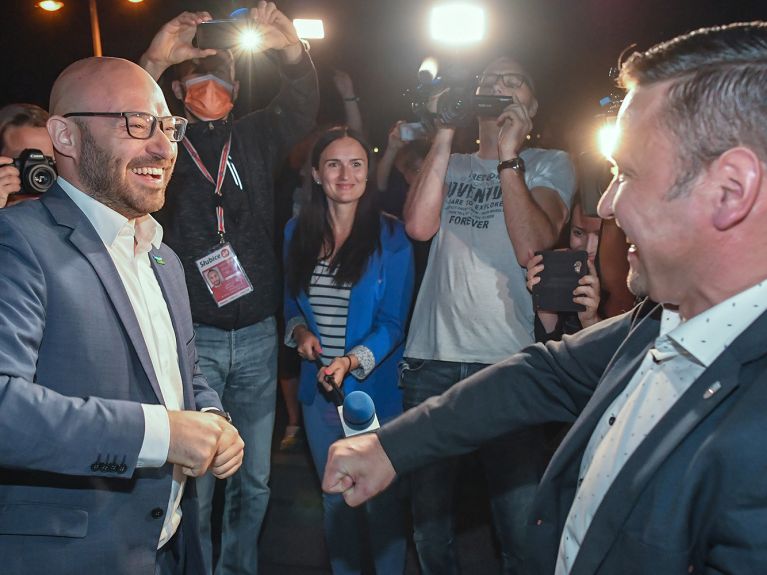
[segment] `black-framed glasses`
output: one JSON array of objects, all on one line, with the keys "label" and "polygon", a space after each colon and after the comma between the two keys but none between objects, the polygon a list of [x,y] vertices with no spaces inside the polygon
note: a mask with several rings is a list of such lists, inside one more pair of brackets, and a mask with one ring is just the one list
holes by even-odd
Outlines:
[{"label": "black-framed glasses", "polygon": [[152,137],[158,124],[161,130],[171,142],[180,142],[184,137],[188,121],[187,119],[179,116],[172,116],[158,117],[151,114],[140,112],[73,112],[62,115],[66,117],[103,117],[124,118],[127,132],[129,136],[135,139],[145,140]]},{"label": "black-framed glasses", "polygon": [[491,87],[500,79],[505,87],[515,89],[519,88],[524,84],[531,85],[529,78],[525,74],[510,72],[508,73],[486,73],[477,77],[479,86],[484,87]]}]

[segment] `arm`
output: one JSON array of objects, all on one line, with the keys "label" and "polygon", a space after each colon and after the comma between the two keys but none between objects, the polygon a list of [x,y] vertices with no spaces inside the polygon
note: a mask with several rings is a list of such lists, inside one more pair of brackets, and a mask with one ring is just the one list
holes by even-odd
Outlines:
[{"label": "arm", "polygon": [[[554,188],[547,185],[535,184],[529,189],[523,174],[511,169],[500,171],[499,178],[503,196],[504,217],[508,233],[520,265],[525,266],[527,261],[534,252],[552,247],[556,242],[567,219],[568,209]],[[512,104],[499,117],[498,153],[499,161],[504,161],[519,157],[527,135],[532,128],[532,121],[526,107],[519,104]]]},{"label": "arm", "polygon": [[377,186],[379,192],[385,192],[387,189],[389,178],[395,159],[399,151],[403,148],[404,143],[400,137],[399,130],[400,125],[404,122],[400,119],[389,132],[387,146],[380,160],[379,160],[376,174],[377,178]]},{"label": "arm", "polygon": [[445,178],[450,157],[452,142],[455,130],[448,127],[440,127],[437,131],[430,149],[425,159],[420,173],[407,194],[403,212],[408,235],[415,240],[426,241],[432,238],[439,230],[442,207],[446,193]]},{"label": "arm", "polygon": [[363,133],[363,123],[359,105],[359,98],[356,96],[353,82],[349,74],[341,70],[334,70],[333,75],[333,81],[337,91],[343,102],[345,114],[346,125],[359,133]]},{"label": "arm", "polygon": [[329,493],[342,493],[348,504],[358,505],[382,490],[399,474],[413,470],[437,459],[469,452],[488,440],[508,432],[544,422],[573,422],[587,403],[610,360],[628,333],[631,323],[631,314],[624,314],[558,343],[532,346],[504,361],[488,368],[457,384],[441,396],[434,397],[383,426],[378,432],[342,440],[331,446],[322,488]]}]

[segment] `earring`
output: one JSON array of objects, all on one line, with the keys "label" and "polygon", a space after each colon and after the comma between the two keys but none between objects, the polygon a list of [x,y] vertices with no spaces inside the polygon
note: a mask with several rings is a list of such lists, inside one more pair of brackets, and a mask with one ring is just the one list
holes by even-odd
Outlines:
[{"label": "earring", "polygon": [[315,180],[315,183],[319,185],[321,185],[321,181],[319,180]]}]

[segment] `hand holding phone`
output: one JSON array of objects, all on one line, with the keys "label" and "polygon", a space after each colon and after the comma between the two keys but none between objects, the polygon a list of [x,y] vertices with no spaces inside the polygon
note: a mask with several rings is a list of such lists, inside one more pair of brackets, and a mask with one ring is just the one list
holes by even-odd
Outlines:
[{"label": "hand holding phone", "polygon": [[399,131],[400,139],[404,142],[408,142],[418,140],[423,140],[428,139],[428,132],[425,126],[419,122],[415,122],[413,123],[402,123],[399,127]]},{"label": "hand holding phone", "polygon": [[588,253],[583,250],[560,250],[556,251],[538,251],[535,255],[541,255],[543,268],[538,276],[541,280],[532,287],[534,309],[547,311],[566,312],[580,312],[585,311],[585,307],[573,301],[574,296],[573,292],[578,287],[580,278],[588,274]]}]

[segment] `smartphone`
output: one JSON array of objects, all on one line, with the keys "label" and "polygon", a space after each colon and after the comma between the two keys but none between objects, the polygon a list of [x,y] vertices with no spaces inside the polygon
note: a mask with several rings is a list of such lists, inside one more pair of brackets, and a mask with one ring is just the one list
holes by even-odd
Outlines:
[{"label": "smartphone", "polygon": [[541,281],[533,287],[533,304],[535,309],[560,312],[578,312],[585,311],[585,306],[573,302],[573,292],[578,285],[579,279],[588,274],[588,253],[583,250],[559,250],[557,251],[540,251],[535,254],[541,254],[543,258],[542,263],[544,267],[539,276]]},{"label": "smartphone", "polygon": [[406,142],[417,140],[423,140],[428,139],[428,132],[425,126],[419,122],[412,123],[404,123],[400,125],[399,130],[400,139]]},{"label": "smartphone", "polygon": [[483,117],[497,117],[510,105],[514,103],[514,96],[476,95],[471,96],[471,105],[472,111],[476,116]]},{"label": "smartphone", "polygon": [[197,47],[201,49],[213,49],[222,50],[231,49],[239,45],[242,40],[243,33],[251,29],[251,22],[247,19],[224,19],[222,20],[212,20],[198,24],[195,39]]}]

